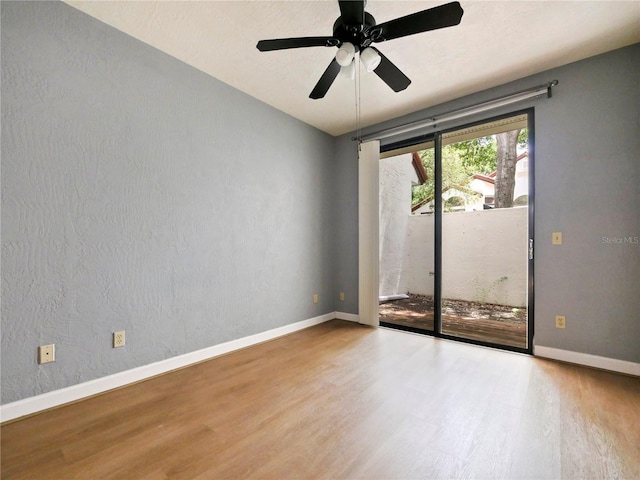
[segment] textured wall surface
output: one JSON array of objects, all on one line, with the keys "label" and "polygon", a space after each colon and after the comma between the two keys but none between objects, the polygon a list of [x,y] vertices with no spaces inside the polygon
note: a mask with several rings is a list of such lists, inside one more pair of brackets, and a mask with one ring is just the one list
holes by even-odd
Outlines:
[{"label": "textured wall surface", "polygon": [[[640,147],[640,44],[631,46],[561,67],[370,128],[365,133],[425,118],[558,79],[560,83],[553,91],[553,98],[527,102],[495,111],[495,115],[523,108],[535,106],[535,278],[535,344],[640,363],[640,244],[605,242],[604,239],[619,239],[640,236],[640,162],[638,158]],[[357,266],[346,261],[357,253],[357,227],[342,222],[340,236],[336,239],[341,283],[358,284]],[[336,143],[341,159],[342,185],[357,184],[357,166],[352,161],[352,148],[346,134]],[[564,246],[551,246],[551,234],[556,231],[564,232]],[[555,329],[555,314],[566,315],[567,329]],[[345,205],[354,193],[344,188],[336,200]],[[493,114],[462,120],[457,125],[487,118]],[[341,212],[342,218],[347,218],[349,212]]]},{"label": "textured wall surface", "polygon": [[335,166],[336,178],[336,198],[337,206],[334,227],[334,243],[336,247],[336,276],[334,280],[334,297],[341,292],[345,292],[345,300],[338,303],[337,310],[348,313],[358,314],[359,303],[358,266],[359,259],[358,248],[358,145],[356,141],[352,141],[350,134],[336,138],[336,156],[338,160]]},{"label": "textured wall surface", "polygon": [[[443,214],[442,225],[442,294],[444,298],[518,306],[525,306],[527,302],[527,275],[528,213],[526,208],[508,208]],[[403,283],[409,292],[433,296],[435,278],[428,273],[434,271],[434,217],[430,215],[408,215],[407,245],[403,273]]]},{"label": "textured wall surface", "polygon": [[379,295],[383,296],[401,293],[406,293],[406,286],[402,280],[405,267],[407,231],[411,208],[411,184],[414,173],[411,154],[405,154],[380,160],[379,185],[380,198],[379,247],[380,264],[379,269]]},{"label": "textured wall surface", "polygon": [[[640,360],[640,244],[607,244],[602,239],[640,235],[640,44],[558,69],[556,75],[563,86],[554,97],[536,110],[536,196],[536,344],[636,362]],[[554,316],[558,314],[567,316],[566,331],[554,329]],[[552,246],[551,237],[554,231],[563,231],[563,246]]]},{"label": "textured wall surface", "polygon": [[[2,403],[14,401],[334,311],[333,225],[335,212],[333,138],[239,92],[218,81],[59,2],[2,2]],[[39,367],[36,362],[36,346],[55,342],[57,362]],[[112,350],[111,333],[125,328],[128,345]],[[313,293],[321,295],[319,305],[312,304]]]}]

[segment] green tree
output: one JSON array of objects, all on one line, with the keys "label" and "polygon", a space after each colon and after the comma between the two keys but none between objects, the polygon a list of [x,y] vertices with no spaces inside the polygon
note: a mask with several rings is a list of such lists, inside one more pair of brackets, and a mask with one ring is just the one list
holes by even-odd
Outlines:
[{"label": "green tree", "polygon": [[[473,173],[469,173],[474,169],[465,165],[461,157],[461,151],[457,149],[445,147],[443,148],[442,163],[442,187],[443,191],[454,189],[459,191],[468,198],[477,195],[468,186],[472,178]],[[435,158],[434,149],[429,149],[418,152],[426,171],[428,178],[424,184],[412,187],[412,206],[424,202],[430,203],[434,200],[435,184]]]},{"label": "green tree", "polygon": [[496,170],[496,158],[497,146],[495,136],[486,136],[477,138],[448,145],[444,149],[451,149],[457,152],[464,168],[468,171],[487,175]]},{"label": "green tree", "polygon": [[[506,139],[507,133],[480,137],[443,146],[442,157],[442,167],[443,171],[442,186],[443,191],[453,188],[462,192],[466,195],[475,195],[468,187],[474,174],[481,174],[488,175],[496,171],[496,208],[512,207],[515,182],[515,164],[517,160],[517,149],[527,149],[528,135],[527,129],[515,130]],[[428,180],[422,185],[414,186],[412,190],[412,205],[416,205],[422,202],[432,202],[434,197],[435,159],[434,148],[418,152],[428,176]],[[502,145],[499,152],[498,136],[505,137],[500,140]],[[503,200],[498,205],[497,196],[502,195]],[[508,195],[511,191],[511,202],[509,205]],[[503,170],[500,178],[500,169]]]}]

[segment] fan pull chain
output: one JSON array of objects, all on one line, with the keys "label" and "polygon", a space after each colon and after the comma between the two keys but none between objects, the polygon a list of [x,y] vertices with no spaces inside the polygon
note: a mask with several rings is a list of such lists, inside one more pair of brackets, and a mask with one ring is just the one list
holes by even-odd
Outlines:
[{"label": "fan pull chain", "polygon": [[354,60],[356,66],[355,71],[355,83],[354,81],[355,89],[355,106],[356,128],[356,138],[358,142],[358,149],[360,149],[361,139],[361,93],[360,82],[361,78],[360,71],[359,52],[357,52]]},{"label": "fan pull chain", "polygon": [[[357,53],[356,84],[356,135],[358,143],[358,148],[359,150],[362,143],[361,120],[361,103],[360,66],[360,49]],[[363,3],[361,25],[364,26],[366,18],[365,8],[366,4],[366,0]]]}]

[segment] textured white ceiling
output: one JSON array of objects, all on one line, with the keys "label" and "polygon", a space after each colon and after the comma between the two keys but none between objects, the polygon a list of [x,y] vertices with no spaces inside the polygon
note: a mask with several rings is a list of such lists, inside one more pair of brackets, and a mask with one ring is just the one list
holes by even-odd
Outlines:
[{"label": "textured white ceiling", "polygon": [[[535,73],[640,41],[640,1],[470,1],[460,0],[465,13],[459,26],[397,39],[378,45],[380,50],[413,81],[405,91],[396,94],[374,74],[362,73],[360,77],[360,107],[362,127],[415,111]],[[262,39],[331,35],[333,23],[340,14],[336,0],[306,1],[86,1],[66,0],[69,4],[104,22],[165,52],[268,104],[335,136],[356,129],[356,82],[338,77],[324,99],[310,100],[308,95],[335,54],[336,49],[323,47],[259,53],[255,44]],[[395,1],[369,0],[366,10],[380,23],[442,4],[448,1]]]}]

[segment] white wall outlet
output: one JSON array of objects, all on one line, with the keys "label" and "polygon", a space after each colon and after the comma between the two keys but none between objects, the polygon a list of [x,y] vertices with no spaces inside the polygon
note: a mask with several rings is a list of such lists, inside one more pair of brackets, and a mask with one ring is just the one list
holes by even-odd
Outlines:
[{"label": "white wall outlet", "polygon": [[55,361],[55,344],[48,345],[43,345],[38,347],[38,363],[43,364],[53,362]]},{"label": "white wall outlet", "polygon": [[562,234],[562,232],[553,232],[552,235],[552,244],[555,245],[562,245],[563,241]]},{"label": "white wall outlet", "polygon": [[122,331],[118,331],[113,333],[113,348],[116,348],[125,346],[125,332],[123,329]]},{"label": "white wall outlet", "polygon": [[314,294],[313,299],[313,303],[316,304],[318,303],[319,299],[318,294]]},{"label": "white wall outlet", "polygon": [[344,301],[345,300],[345,296],[344,292],[340,292],[340,297],[339,295],[340,301]]},{"label": "white wall outlet", "polygon": [[562,329],[566,328],[566,316],[556,315],[555,320],[556,324],[556,328],[558,328]]}]

